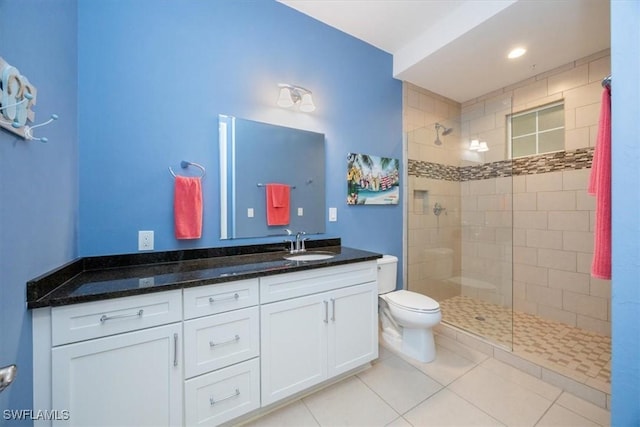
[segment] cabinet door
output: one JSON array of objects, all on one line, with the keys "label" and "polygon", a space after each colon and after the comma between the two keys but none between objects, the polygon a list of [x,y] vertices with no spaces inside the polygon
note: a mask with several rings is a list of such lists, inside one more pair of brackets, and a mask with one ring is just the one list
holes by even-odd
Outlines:
[{"label": "cabinet door", "polygon": [[327,378],[327,353],[328,299],[319,294],[262,305],[261,311],[261,397],[263,406],[303,390],[322,381]]},{"label": "cabinet door", "polygon": [[52,351],[52,407],[68,409],[70,417],[68,421],[60,421],[59,425],[88,426],[165,426],[182,424],[182,362],[179,358],[180,352],[181,323],[174,324],[56,347]]},{"label": "cabinet door", "polygon": [[376,281],[365,284],[345,288],[330,292],[329,301],[330,307],[328,357],[328,373],[329,377],[343,373],[362,365],[378,357],[377,286]]}]

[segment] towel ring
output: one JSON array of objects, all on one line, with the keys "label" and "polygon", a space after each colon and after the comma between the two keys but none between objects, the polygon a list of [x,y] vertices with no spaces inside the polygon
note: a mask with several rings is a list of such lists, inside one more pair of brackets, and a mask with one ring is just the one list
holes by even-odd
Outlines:
[{"label": "towel ring", "polygon": [[[201,165],[197,163],[185,161],[183,159],[180,164],[183,169],[185,169],[189,166],[194,166],[201,170],[203,174],[199,177],[203,179],[206,174],[206,172],[205,168]],[[168,168],[171,174],[174,178],[177,176],[174,172],[170,166],[169,168]]]}]

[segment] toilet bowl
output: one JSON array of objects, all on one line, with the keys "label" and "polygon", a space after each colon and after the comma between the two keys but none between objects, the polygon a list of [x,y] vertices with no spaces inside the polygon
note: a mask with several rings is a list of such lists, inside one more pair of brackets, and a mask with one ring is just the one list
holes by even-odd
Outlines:
[{"label": "toilet bowl", "polygon": [[433,299],[421,294],[405,290],[395,290],[398,258],[386,255],[378,260],[379,317],[381,322],[381,334],[384,342],[397,351],[410,357],[423,362],[429,362],[436,358],[434,338],[432,328],[440,322],[442,317],[439,304]]}]

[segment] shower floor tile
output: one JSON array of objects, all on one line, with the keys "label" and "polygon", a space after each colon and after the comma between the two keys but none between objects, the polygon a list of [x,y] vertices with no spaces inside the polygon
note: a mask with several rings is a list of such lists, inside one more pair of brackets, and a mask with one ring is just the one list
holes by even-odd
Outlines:
[{"label": "shower floor tile", "polygon": [[515,353],[541,365],[581,382],[589,384],[603,391],[610,392],[611,364],[611,338],[594,332],[584,330],[561,323],[543,319],[537,316],[516,311],[512,313],[510,309],[465,296],[457,296],[440,301],[443,316],[443,321],[450,324],[511,348]]}]

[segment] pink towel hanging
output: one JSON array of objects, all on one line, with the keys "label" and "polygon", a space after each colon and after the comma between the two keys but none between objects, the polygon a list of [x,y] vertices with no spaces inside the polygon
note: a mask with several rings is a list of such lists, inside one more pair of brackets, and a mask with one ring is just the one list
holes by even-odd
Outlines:
[{"label": "pink towel hanging", "polygon": [[588,192],[596,196],[596,208],[594,250],[591,273],[593,277],[604,279],[611,279],[611,96],[610,87],[605,87],[602,94],[598,133],[589,182]]},{"label": "pink towel hanging", "polygon": [[201,238],[203,210],[202,198],[201,181],[200,177],[193,177],[175,176],[174,206],[174,215],[175,235],[176,239],[196,239]]},{"label": "pink towel hanging", "polygon": [[283,184],[272,183],[270,184],[266,184],[266,201],[267,223],[269,226],[288,225],[290,221],[290,186]]}]

